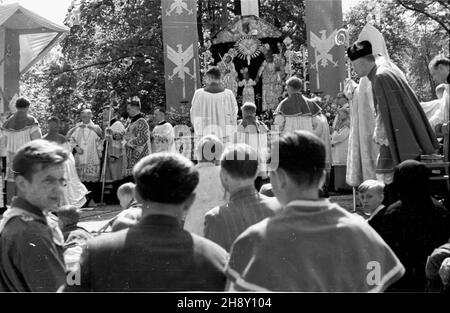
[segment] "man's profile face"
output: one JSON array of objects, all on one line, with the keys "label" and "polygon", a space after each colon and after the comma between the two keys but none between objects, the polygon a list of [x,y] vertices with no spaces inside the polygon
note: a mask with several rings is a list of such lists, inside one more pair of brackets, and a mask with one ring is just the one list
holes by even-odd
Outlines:
[{"label": "man's profile face", "polygon": [[39,208],[43,211],[49,211],[57,208],[63,196],[64,189],[66,185],[66,177],[64,164],[60,164],[51,166],[42,169],[42,165],[37,165],[30,182],[25,178],[21,176],[17,177],[16,184],[22,195],[29,203]]},{"label": "man's profile face", "polygon": [[361,58],[360,58],[353,61],[351,61],[352,66],[354,70],[360,78],[361,77],[365,76],[364,74],[362,60]]},{"label": "man's profile face", "polygon": [[449,75],[450,67],[447,67],[442,64],[441,64],[438,66],[430,69],[430,72],[434,80],[437,84],[441,84],[446,82],[448,75]]}]

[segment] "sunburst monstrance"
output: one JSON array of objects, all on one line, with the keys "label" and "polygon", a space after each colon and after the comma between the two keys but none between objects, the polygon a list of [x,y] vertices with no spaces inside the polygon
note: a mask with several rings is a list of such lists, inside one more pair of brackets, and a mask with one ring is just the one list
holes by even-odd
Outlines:
[{"label": "sunburst monstrance", "polygon": [[261,42],[257,37],[250,35],[244,35],[235,43],[235,47],[237,52],[237,56],[241,59],[243,60],[247,60],[248,64],[249,66],[251,62],[251,59],[258,57],[262,52],[263,51],[263,47]]}]

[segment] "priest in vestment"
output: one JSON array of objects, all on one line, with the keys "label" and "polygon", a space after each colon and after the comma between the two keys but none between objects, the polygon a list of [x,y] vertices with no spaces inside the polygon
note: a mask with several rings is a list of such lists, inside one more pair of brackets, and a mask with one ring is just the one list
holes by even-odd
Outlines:
[{"label": "priest in vestment", "polygon": [[12,197],[16,195],[16,191],[14,175],[12,168],[12,162],[17,151],[24,145],[30,141],[41,138],[42,136],[40,126],[36,118],[28,114],[30,103],[26,98],[18,98],[15,103],[15,107],[17,112],[7,119],[0,130],[0,137],[3,137],[6,150],[7,165],[6,172],[6,182],[7,204],[11,202]]},{"label": "priest in vestment", "polygon": [[160,107],[155,110],[154,114],[155,118],[155,122],[158,124],[154,128],[152,132],[152,140],[151,138],[152,146],[152,153],[161,152],[165,152],[176,153],[177,151],[175,144],[175,134],[173,126],[168,122],[166,120],[166,113],[165,108]]},{"label": "priest in vestment", "polygon": [[256,115],[257,111],[257,108],[255,104],[251,102],[245,102],[242,107],[242,120],[238,121],[237,131],[234,137],[234,143],[239,144],[246,144],[257,150],[260,164],[260,171],[258,174],[257,179],[261,180],[267,178],[267,159],[269,150],[268,149],[268,137],[269,129],[263,122],[259,121]]},{"label": "priest in vestment", "polygon": [[372,45],[368,40],[356,43],[349,48],[347,53],[357,74],[361,77],[367,76],[371,82],[376,114],[375,123],[374,140],[381,146],[377,162],[377,172],[386,184],[392,184],[394,166],[406,160],[419,159],[422,154],[434,154],[439,147],[436,137],[416,96],[406,80],[404,75],[395,65],[388,61],[378,65],[372,52]]},{"label": "priest in vestment", "polygon": [[223,88],[220,83],[220,72],[218,68],[214,67],[207,71],[207,86],[197,90],[193,96],[191,110],[190,109],[191,122],[193,126],[196,141],[207,135],[215,135],[224,143],[231,142],[232,137],[236,130],[238,109],[236,98],[231,90]]},{"label": "priest in vestment", "polygon": [[86,109],[80,113],[81,122],[69,131],[67,135],[72,148],[75,150],[75,160],[76,168],[79,178],[90,192],[89,198],[98,204],[100,201],[101,188],[100,183],[101,157],[103,146],[103,134],[101,128],[92,121],[92,110]]},{"label": "priest in vestment", "polygon": [[125,137],[124,135],[126,154],[125,176],[127,180],[132,181],[133,167],[143,158],[147,156],[151,153],[151,144],[150,140],[151,138],[149,125],[141,112],[141,106],[139,98],[134,98],[127,103],[127,111],[131,119],[130,125],[127,127]]},{"label": "priest in vestment", "polygon": [[302,88],[302,84],[300,79],[296,77],[292,77],[286,82],[287,88],[288,98],[284,99],[278,106],[274,113],[274,124],[278,126],[281,133],[286,133],[301,130],[313,132],[313,117],[321,112],[321,108],[313,101],[303,96],[301,92]]},{"label": "priest in vestment", "polygon": [[[350,109],[351,122],[347,163],[347,170],[346,181],[350,186],[357,187],[366,180],[372,179],[376,179],[376,175],[377,159],[379,151],[379,146],[373,139],[373,135],[375,127],[375,112],[371,81],[366,77],[361,77],[359,84],[357,84],[352,80],[347,80],[344,92],[349,99],[351,104]],[[371,23],[365,25],[358,38],[358,42],[366,40],[370,42],[372,46],[372,54],[378,58],[379,62],[389,58],[385,41],[382,35]]]},{"label": "priest in vestment", "polygon": [[122,143],[126,130],[124,125],[120,120],[120,116],[118,108],[110,107],[106,109],[105,113],[113,115],[106,130],[106,140],[108,141],[107,162],[106,166],[105,181],[108,183],[113,183],[114,187],[114,190],[117,190],[117,186],[124,177],[124,160],[125,150]]}]

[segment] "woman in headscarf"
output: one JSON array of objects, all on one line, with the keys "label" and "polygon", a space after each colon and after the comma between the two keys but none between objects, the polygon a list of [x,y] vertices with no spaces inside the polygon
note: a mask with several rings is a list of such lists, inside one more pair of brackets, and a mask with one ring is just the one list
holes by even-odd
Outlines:
[{"label": "woman in headscarf", "polygon": [[376,217],[368,223],[375,229],[388,244],[399,258],[406,270],[405,276],[392,286],[391,291],[412,291],[421,292],[425,291],[426,282],[425,277],[425,267],[428,257],[435,248],[445,243],[450,235],[449,213],[441,204],[432,198],[429,183],[429,171],[424,164],[414,160],[407,160],[396,166],[394,171],[393,190],[399,200],[379,213]]}]

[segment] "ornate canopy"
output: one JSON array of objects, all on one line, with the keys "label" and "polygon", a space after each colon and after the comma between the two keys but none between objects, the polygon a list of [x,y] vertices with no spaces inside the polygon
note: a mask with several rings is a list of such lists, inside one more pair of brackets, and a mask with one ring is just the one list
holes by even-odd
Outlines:
[{"label": "ornate canopy", "polygon": [[216,34],[213,38],[212,43],[213,45],[227,43],[235,42],[239,41],[242,37],[246,36],[250,36],[255,37],[258,39],[275,38],[280,38],[282,35],[281,31],[272,25],[262,19],[252,15],[248,16],[238,17],[233,21],[231,25],[225,28]]}]

